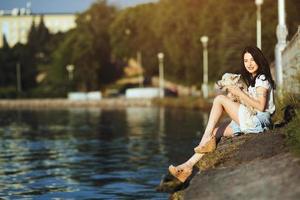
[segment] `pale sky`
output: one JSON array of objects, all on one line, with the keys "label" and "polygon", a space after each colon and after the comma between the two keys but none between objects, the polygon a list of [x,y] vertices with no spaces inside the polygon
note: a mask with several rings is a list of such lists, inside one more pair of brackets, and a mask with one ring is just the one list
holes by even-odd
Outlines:
[{"label": "pale sky", "polygon": [[[33,13],[66,13],[81,12],[87,9],[95,0],[0,0],[0,10],[11,10],[14,8],[25,8],[27,2],[31,2],[31,9]],[[122,8],[130,6],[133,6],[141,3],[154,2],[159,0],[107,0],[109,3],[117,5],[117,6]]]}]

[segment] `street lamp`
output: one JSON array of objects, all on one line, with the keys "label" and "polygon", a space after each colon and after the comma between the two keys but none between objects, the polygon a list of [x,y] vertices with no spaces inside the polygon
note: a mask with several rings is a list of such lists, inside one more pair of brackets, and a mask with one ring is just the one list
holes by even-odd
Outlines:
[{"label": "street lamp", "polygon": [[288,34],[287,28],[285,22],[285,0],[278,0],[278,22],[279,22],[276,29],[277,41],[277,43],[275,49],[275,61],[276,79],[277,85],[281,88],[283,83],[283,79],[282,60],[282,51],[285,49],[286,45],[286,38]]},{"label": "street lamp", "polygon": [[209,40],[208,36],[202,36],[200,39],[201,43],[202,41],[203,49],[203,83],[202,85],[203,97],[206,98],[208,97],[208,53],[207,48],[208,40]]},{"label": "street lamp", "polygon": [[21,80],[22,82],[21,77],[21,67],[20,62],[17,62],[16,67],[17,84],[17,90],[19,94],[22,92],[22,85]]},{"label": "street lamp", "polygon": [[263,4],[263,0],[255,0],[255,3],[257,7],[257,18],[256,22],[257,26],[257,46],[260,50],[261,48],[261,5]]},{"label": "street lamp", "polygon": [[75,66],[70,64],[66,66],[66,70],[68,71],[68,77],[69,81],[73,80],[73,72],[75,67],[73,67]]},{"label": "street lamp", "polygon": [[163,98],[164,96],[164,54],[160,52],[160,53],[157,54],[159,63],[159,90],[160,88],[159,92],[160,98]]}]

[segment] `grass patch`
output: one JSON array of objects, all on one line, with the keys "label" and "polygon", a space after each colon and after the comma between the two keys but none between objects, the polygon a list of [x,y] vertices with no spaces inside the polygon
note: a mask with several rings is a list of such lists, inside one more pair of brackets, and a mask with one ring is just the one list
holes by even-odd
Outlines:
[{"label": "grass patch", "polygon": [[[300,94],[291,93],[283,92],[283,94],[281,95],[277,95],[276,102],[276,108],[277,110],[275,114],[272,118],[273,122],[283,121],[284,117],[283,110],[285,106],[290,105],[294,105],[295,109],[296,115],[291,122],[290,122],[285,126],[284,130],[287,136],[287,144],[290,151],[298,156],[300,156],[300,115],[299,117],[300,111]],[[300,70],[298,70],[292,78],[294,82],[300,84]]]},{"label": "grass patch", "polygon": [[296,116],[294,120],[293,120],[287,125],[286,130],[287,138],[287,142],[288,146],[292,153],[297,154],[295,155],[300,156],[300,116],[299,118],[300,108],[296,109]]},{"label": "grass patch", "polygon": [[284,119],[284,108],[288,105],[294,105],[296,113],[296,116],[285,126],[283,130],[287,136],[287,145],[290,151],[296,155],[296,156],[300,156],[300,115],[299,117],[300,109],[300,101],[299,103],[300,96],[295,94],[285,92],[281,95],[277,95],[276,100],[276,112],[272,118],[272,119],[275,124],[283,121]]},{"label": "grass patch", "polygon": [[272,121],[275,123],[282,121],[284,118],[284,110],[287,105],[295,105],[299,104],[299,97],[298,97],[294,94],[286,92],[285,92],[281,95],[276,95],[275,100],[276,111],[274,115],[272,117]]}]

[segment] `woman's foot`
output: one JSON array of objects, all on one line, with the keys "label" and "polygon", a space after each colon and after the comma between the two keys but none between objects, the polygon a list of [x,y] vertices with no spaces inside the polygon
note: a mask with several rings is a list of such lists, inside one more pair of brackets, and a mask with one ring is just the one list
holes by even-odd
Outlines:
[{"label": "woman's foot", "polygon": [[216,149],[216,137],[214,136],[212,136],[210,140],[204,145],[203,146],[201,145],[202,146],[198,145],[198,146],[194,148],[194,150],[196,153],[200,153],[202,154],[212,152]]},{"label": "woman's foot", "polygon": [[172,165],[170,165],[169,168],[169,172],[181,182],[184,183],[188,177],[192,174],[192,168],[186,167],[176,167]]}]

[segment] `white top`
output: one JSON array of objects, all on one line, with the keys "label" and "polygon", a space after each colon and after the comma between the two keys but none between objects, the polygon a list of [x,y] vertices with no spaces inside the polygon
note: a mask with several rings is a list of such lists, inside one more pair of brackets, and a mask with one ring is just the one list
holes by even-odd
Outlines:
[{"label": "white top", "polygon": [[268,90],[267,97],[267,104],[264,112],[268,112],[271,114],[273,114],[275,111],[274,97],[274,93],[273,89],[271,85],[267,79],[265,79],[265,75],[261,75],[257,77],[255,81],[255,87],[249,86],[248,91],[249,95],[252,97],[257,99],[256,88],[259,87],[263,87],[267,89]]}]

